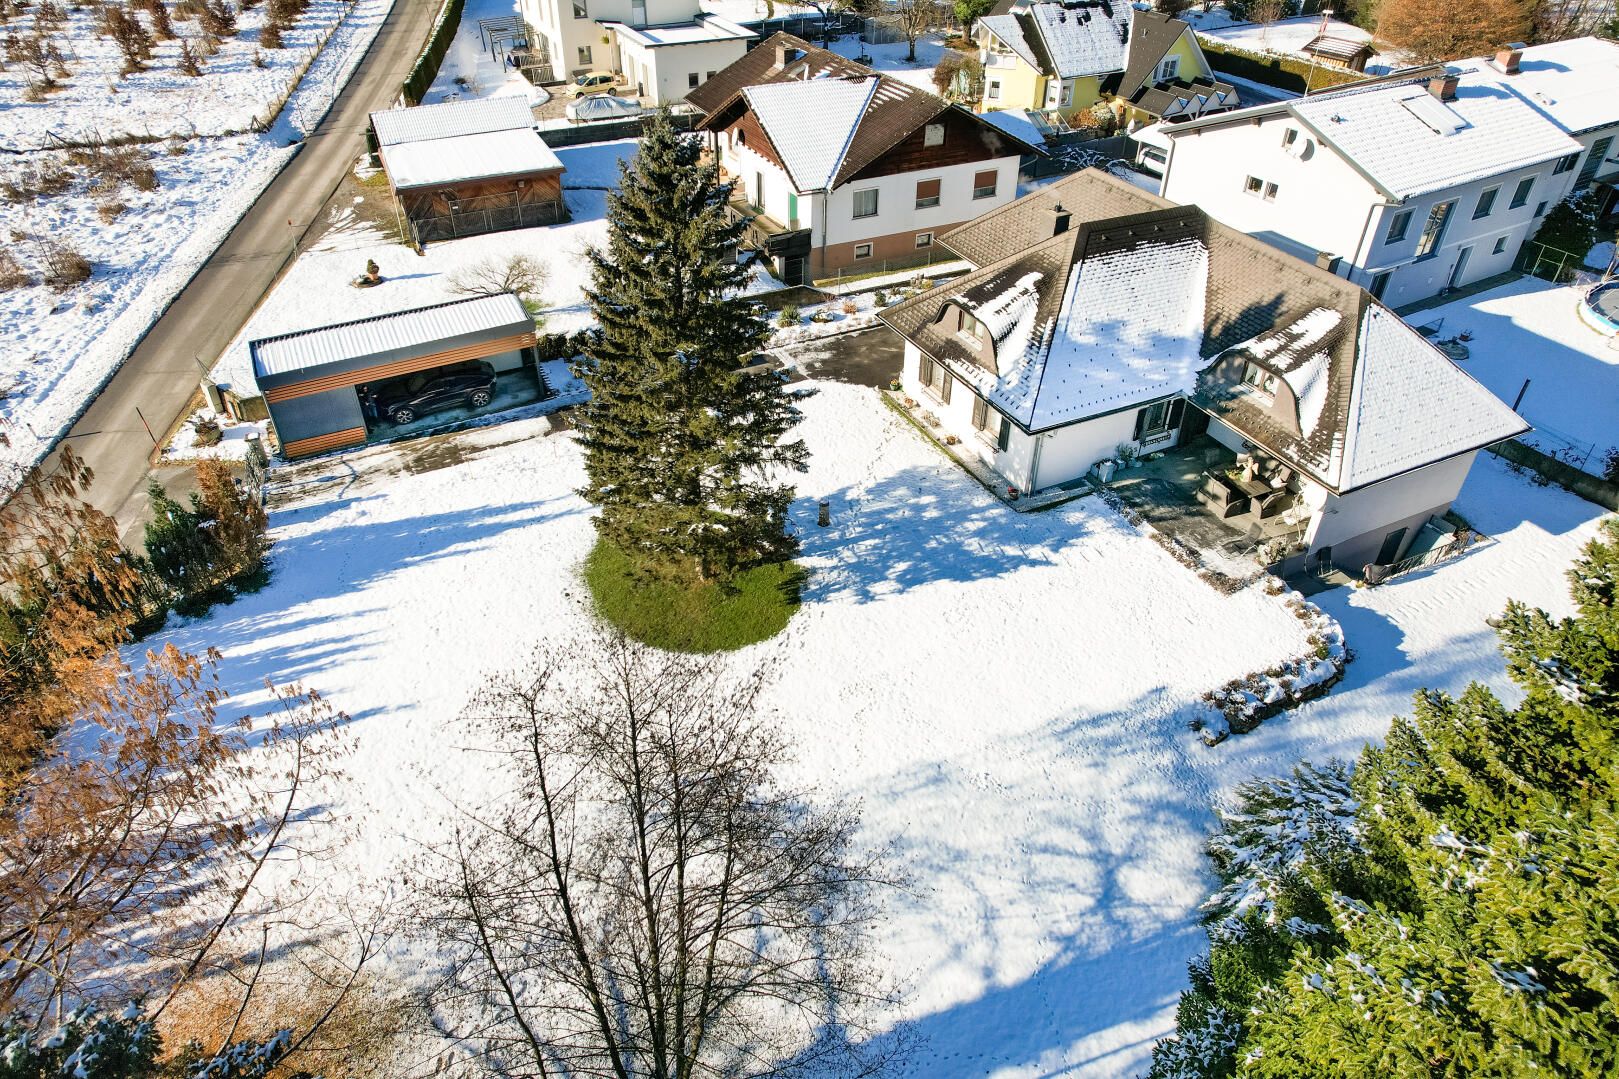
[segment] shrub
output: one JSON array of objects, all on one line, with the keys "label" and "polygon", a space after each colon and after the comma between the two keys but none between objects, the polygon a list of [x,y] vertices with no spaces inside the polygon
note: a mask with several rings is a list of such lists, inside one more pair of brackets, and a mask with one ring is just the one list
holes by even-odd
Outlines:
[{"label": "shrub", "polygon": [[0,292],[33,284],[32,278],[20,261],[10,250],[0,248]]},{"label": "shrub", "polygon": [[1604,457],[1604,467],[1603,476],[1609,483],[1619,483],[1619,446],[1609,450]]},{"label": "shrub", "polygon": [[154,191],[158,185],[155,171],[145,151],[134,145],[109,147],[100,142],[88,147],[72,150],[67,158],[87,176],[91,191],[114,191],[126,182],[140,191]]},{"label": "shrub", "polygon": [[778,313],[777,320],[779,326],[784,327],[796,326],[800,321],[800,312],[797,306],[787,305]]},{"label": "shrub", "polygon": [[177,64],[177,69],[180,73],[194,78],[201,76],[203,72],[202,65],[197,53],[191,47],[190,39],[182,42],[181,52]]},{"label": "shrub", "polygon": [[235,11],[223,0],[208,0],[203,4],[199,17],[199,22],[206,35],[216,38],[225,38],[234,36],[237,31],[237,23]]},{"label": "shrub", "polygon": [[856,301],[852,299],[844,299],[840,305],[840,309],[843,314],[852,316],[856,314],[858,310],[858,305]]},{"label": "shrub", "polygon": [[201,448],[217,445],[222,439],[223,432],[217,420],[209,415],[199,415],[193,423],[193,446]]},{"label": "shrub", "polygon": [[97,204],[97,214],[103,224],[110,224],[125,212],[128,208],[126,204],[120,200],[113,198]]},{"label": "shrub", "polygon": [[93,266],[80,252],[63,242],[53,239],[43,239],[38,242],[40,262],[43,268],[43,281],[57,291],[64,291],[90,278]]},{"label": "shrub", "polygon": [[266,22],[261,30],[260,43],[263,48],[272,49],[279,49],[283,47],[283,29],[280,23],[272,19]]},{"label": "shrub", "polygon": [[31,201],[37,197],[57,195],[65,191],[72,185],[73,175],[56,157],[49,157],[41,161],[23,164],[10,171],[0,183],[0,192],[8,201],[19,202]]}]

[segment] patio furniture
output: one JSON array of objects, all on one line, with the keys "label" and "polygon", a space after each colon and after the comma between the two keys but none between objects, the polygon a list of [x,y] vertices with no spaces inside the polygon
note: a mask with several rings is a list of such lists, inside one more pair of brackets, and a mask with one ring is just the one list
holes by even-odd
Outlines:
[{"label": "patio furniture", "polygon": [[1283,488],[1271,490],[1262,495],[1256,496],[1253,503],[1257,519],[1263,520],[1279,516],[1295,504],[1295,495],[1289,490]]},{"label": "patio furniture", "polygon": [[1228,519],[1249,511],[1251,500],[1250,495],[1239,488],[1234,480],[1222,474],[1204,472],[1202,484],[1195,493],[1197,500],[1221,519]]}]

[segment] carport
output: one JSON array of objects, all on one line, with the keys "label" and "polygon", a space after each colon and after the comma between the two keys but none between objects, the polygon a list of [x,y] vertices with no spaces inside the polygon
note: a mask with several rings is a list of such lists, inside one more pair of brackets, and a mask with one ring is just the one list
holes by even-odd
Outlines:
[{"label": "carport", "polygon": [[535,323],[515,294],[506,294],[468,299],[295,332],[250,342],[249,347],[255,378],[269,410],[274,437],[283,456],[296,457],[364,443],[368,433],[368,420],[357,388],[478,359],[490,364],[498,374],[534,366]]}]

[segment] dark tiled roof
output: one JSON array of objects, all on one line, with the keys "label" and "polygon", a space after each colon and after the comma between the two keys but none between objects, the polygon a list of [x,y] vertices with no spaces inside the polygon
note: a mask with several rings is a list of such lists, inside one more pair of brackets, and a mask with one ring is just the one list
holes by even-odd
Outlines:
[{"label": "dark tiled roof", "polygon": [[1135,10],[1125,69],[1113,92],[1130,100],[1136,92],[1149,84],[1163,57],[1189,27],[1185,22],[1154,11]]},{"label": "dark tiled roof", "polygon": [[[1008,154],[1036,153],[1035,149],[968,111],[951,105],[935,95],[785,33],[774,34],[688,95],[686,100],[706,113],[702,127],[721,126],[745,103],[741,93],[745,88],[821,78],[876,78],[880,81],[850,138],[832,185],[846,183],[911,134],[951,109],[979,129],[982,137]],[[790,137],[790,133],[770,132],[771,138]],[[786,59],[785,65],[778,62],[778,49]],[[804,123],[814,123],[817,117],[805,116]]]},{"label": "dark tiled roof", "polygon": [[1191,82],[1177,80],[1139,88],[1129,99],[1132,104],[1153,115],[1162,117],[1179,100],[1197,96],[1212,97],[1222,93],[1230,95],[1235,89],[1229,84],[1199,79]]},{"label": "dark tiled roof", "polygon": [[[1369,300],[1361,288],[1213,220],[1196,207],[1176,205],[1092,168],[1075,174],[948,233],[941,241],[980,268],[971,274],[883,311],[882,320],[935,358],[964,365],[975,362],[965,347],[936,324],[946,302],[961,295],[990,297],[1032,272],[1039,272],[1039,325],[1048,328],[1061,307],[1074,264],[1120,244],[1169,244],[1195,236],[1208,250],[1201,355],[1207,360],[1324,308],[1340,315],[1339,326],[1322,338],[1309,355],[1325,351],[1327,388],[1320,419],[1308,434],[1288,430],[1242,396],[1225,395],[1200,382],[1194,401],[1335,490],[1334,462],[1347,428],[1357,346],[1356,331]],[[1053,208],[1059,204],[1072,215],[1068,231],[1052,237]]]}]

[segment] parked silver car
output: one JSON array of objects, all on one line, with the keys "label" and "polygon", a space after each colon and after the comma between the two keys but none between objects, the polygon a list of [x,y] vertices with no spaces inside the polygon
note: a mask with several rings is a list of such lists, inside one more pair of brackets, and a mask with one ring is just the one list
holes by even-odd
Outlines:
[{"label": "parked silver car", "polygon": [[644,110],[638,100],[608,95],[596,95],[569,102],[564,111],[570,121],[581,123],[628,119],[640,116]]}]

